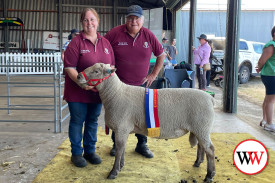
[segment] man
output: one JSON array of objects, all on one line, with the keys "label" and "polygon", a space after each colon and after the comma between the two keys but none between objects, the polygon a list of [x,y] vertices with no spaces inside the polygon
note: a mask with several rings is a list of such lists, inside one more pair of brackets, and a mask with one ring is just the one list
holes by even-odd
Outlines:
[{"label": "man", "polygon": [[[118,26],[109,31],[105,36],[109,41],[112,45],[115,56],[115,65],[117,69],[116,73],[122,82],[127,84],[136,86],[140,86],[146,83],[146,87],[149,87],[156,78],[163,65],[164,60],[165,56],[162,46],[152,32],[143,26],[144,22],[144,18],[142,8],[137,5],[132,5],[127,9],[126,24]],[[135,151],[140,154],[148,158],[152,158],[153,154],[147,146],[147,137],[143,135],[136,134],[138,141]],[[152,51],[157,58],[155,66],[151,73],[147,76],[150,64],[150,60]],[[110,155],[115,157],[115,135],[116,134],[112,133],[112,137],[114,144],[111,150]]]},{"label": "man", "polygon": [[165,36],[162,40],[162,47],[164,50],[165,51],[167,46],[166,45],[168,40]]},{"label": "man", "polygon": [[73,29],[72,28],[71,33],[68,37],[68,41],[64,44],[61,55],[62,60],[64,61],[64,53],[67,47],[73,38],[77,36],[78,34],[79,36],[79,30],[77,29]]}]

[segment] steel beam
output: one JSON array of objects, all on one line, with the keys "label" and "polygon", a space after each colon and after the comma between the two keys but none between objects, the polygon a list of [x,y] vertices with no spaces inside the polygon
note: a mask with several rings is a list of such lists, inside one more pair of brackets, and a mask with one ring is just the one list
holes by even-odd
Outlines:
[{"label": "steel beam", "polygon": [[[9,52],[9,34],[8,25],[6,26],[4,26],[4,44],[5,42],[4,47],[4,52]],[[3,4],[2,2],[3,13],[3,17],[5,18],[9,17],[8,16],[7,8],[8,10],[7,4],[7,0],[2,0]]]},{"label": "steel beam", "polygon": [[62,52],[63,42],[63,13],[62,0],[58,0],[58,21],[57,19],[58,24],[59,38],[59,51]]},{"label": "steel beam", "polygon": [[239,46],[239,27],[241,8],[241,0],[228,0],[227,11],[227,16],[226,39],[225,57],[224,64],[224,77],[223,100],[223,108],[224,112],[232,113],[236,113],[237,109],[237,97],[238,75],[238,68]]},{"label": "steel beam", "polygon": [[193,69],[194,68],[193,59],[193,53],[192,46],[194,46],[195,30],[195,26],[196,18],[195,16],[196,14],[197,0],[190,0],[190,6],[189,23],[189,36],[188,40],[189,38],[188,45],[189,43],[188,50],[189,48],[188,53],[188,63],[192,65]]}]

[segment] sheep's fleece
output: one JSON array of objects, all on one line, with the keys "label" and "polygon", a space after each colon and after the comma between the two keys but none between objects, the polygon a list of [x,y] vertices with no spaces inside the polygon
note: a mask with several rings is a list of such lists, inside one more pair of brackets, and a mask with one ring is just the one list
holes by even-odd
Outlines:
[{"label": "sheep's fleece", "polygon": [[[197,158],[194,164],[195,167],[199,167],[204,160],[205,152],[207,159],[207,174],[204,180],[206,182],[211,182],[215,172],[214,147],[210,138],[210,134],[213,123],[214,115],[214,100],[212,96],[200,90],[188,88],[167,88],[158,90],[158,100],[160,135],[160,139],[168,139],[181,137],[190,131],[189,141],[192,147],[198,144],[197,153]],[[145,117],[144,101],[145,93],[145,89],[142,87],[128,85],[121,82],[115,73],[116,68],[111,68],[109,65],[98,63],[82,71],[88,77],[87,81],[82,73],[79,73],[77,78],[80,86],[87,85],[90,79],[101,79],[110,76],[99,84],[96,87],[100,95],[105,111],[105,121],[108,127],[112,129],[115,133],[116,145],[116,149],[115,162],[113,168],[109,174],[108,179],[115,179],[124,165],[124,156],[126,143],[129,133],[135,132],[139,134],[148,135]],[[113,72],[113,76],[109,74]]]}]

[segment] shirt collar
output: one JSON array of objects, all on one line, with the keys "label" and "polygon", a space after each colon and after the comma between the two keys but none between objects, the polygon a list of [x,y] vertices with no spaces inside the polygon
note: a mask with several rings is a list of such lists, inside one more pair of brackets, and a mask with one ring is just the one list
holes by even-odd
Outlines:
[{"label": "shirt collar", "polygon": [[[83,31],[81,31],[79,36],[81,36],[81,39],[85,40],[86,39],[87,39]],[[102,37],[97,31],[97,39],[102,39]]]},{"label": "shirt collar", "polygon": [[203,47],[209,44],[207,43],[209,42],[206,42],[202,45],[201,46]]}]

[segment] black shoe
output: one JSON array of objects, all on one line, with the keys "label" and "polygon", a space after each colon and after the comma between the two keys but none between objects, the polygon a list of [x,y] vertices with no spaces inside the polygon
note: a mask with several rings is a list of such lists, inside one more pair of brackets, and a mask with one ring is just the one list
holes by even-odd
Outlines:
[{"label": "black shoe", "polygon": [[73,156],[72,154],[71,159],[71,160],[76,167],[83,167],[87,166],[87,163],[83,156],[81,155]]},{"label": "black shoe", "polygon": [[112,149],[110,151],[110,156],[115,156],[115,151],[116,153],[115,149],[115,145],[113,145]]},{"label": "black shoe", "polygon": [[100,164],[102,160],[101,159],[94,151],[93,153],[89,154],[84,154],[84,158],[87,160],[92,164]]},{"label": "black shoe", "polygon": [[146,144],[140,144],[142,145],[137,145],[135,151],[143,156],[147,158],[153,158],[154,155],[153,154],[149,149]]}]

